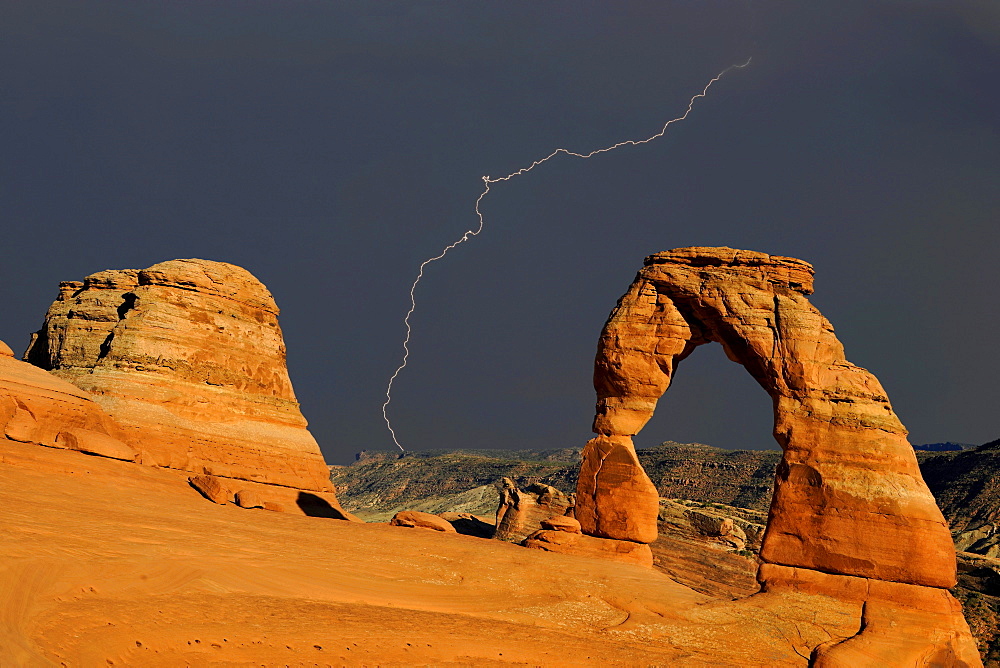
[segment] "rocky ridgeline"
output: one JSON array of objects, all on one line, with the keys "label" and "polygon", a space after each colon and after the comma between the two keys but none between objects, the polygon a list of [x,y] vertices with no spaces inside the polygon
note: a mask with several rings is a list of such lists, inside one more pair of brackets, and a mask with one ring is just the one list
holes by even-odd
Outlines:
[{"label": "rocky ridgeline", "polygon": [[962,602],[971,627],[979,642],[988,666],[1000,666],[1000,480],[996,474],[1000,469],[1000,440],[990,442],[970,450],[920,453],[921,467],[925,479],[950,523],[958,552],[959,584],[956,594]]},{"label": "rocky ridgeline", "polygon": [[509,478],[521,489],[535,482],[543,482],[569,494],[574,489],[579,466],[580,449],[566,449],[539,451],[470,450],[435,450],[407,453],[380,451],[362,451],[351,466],[330,466],[331,481],[344,496],[340,501],[357,516],[370,521],[385,521],[401,510],[418,510],[437,513],[451,511],[493,516],[497,510],[500,498],[497,486],[503,478]]},{"label": "rocky ridgeline", "polygon": [[1000,479],[996,476],[1000,468],[1000,439],[969,450],[955,452],[922,454],[921,466],[925,479],[950,523],[958,549],[1000,559]]},{"label": "rocky ridgeline", "polygon": [[[475,512],[494,512],[500,496],[493,489],[503,477],[510,477],[520,488],[535,482],[550,485],[568,494],[575,493],[582,449],[565,448],[539,451],[528,450],[510,451],[481,449],[431,450],[402,454],[394,451],[361,451],[350,466],[330,466],[331,481],[336,485],[344,504],[359,516],[372,520],[385,520],[399,510],[426,503],[454,504],[453,496],[481,488],[484,503]],[[769,505],[775,469],[780,458],[779,451],[728,450],[697,443],[684,444],[668,441],[659,445],[637,451],[638,459],[655,485],[659,496],[666,498],[682,498],[766,511]]]},{"label": "rocky ridgeline", "polygon": [[[567,494],[575,493],[579,466],[580,449],[516,451],[462,449],[453,451],[433,450],[406,454],[378,451],[362,451],[351,466],[330,466],[332,482],[336,485],[344,507],[369,520],[385,520],[399,510],[425,504],[449,511],[460,505],[464,511],[492,515],[500,501],[498,487],[505,476],[522,488],[535,483],[547,484]],[[697,443],[685,444],[671,441],[636,451],[639,461],[657,488],[659,498],[677,498],[762,512],[768,511],[775,472],[781,456],[779,451],[730,450]],[[1000,483],[994,473],[1000,469],[1000,440],[970,449],[943,452],[918,450],[920,470],[949,523],[958,550],[1000,559]]]}]

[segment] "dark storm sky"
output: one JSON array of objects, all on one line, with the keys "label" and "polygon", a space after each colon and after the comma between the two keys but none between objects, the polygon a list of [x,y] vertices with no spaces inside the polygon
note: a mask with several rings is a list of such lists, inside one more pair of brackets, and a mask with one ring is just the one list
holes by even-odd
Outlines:
[{"label": "dark storm sky", "polygon": [[[590,381],[596,338],[605,319],[649,252],[690,245],[724,245],[804,258],[817,268],[815,303],[833,323],[851,359],[879,376],[915,443],[950,440],[978,443],[1000,436],[997,410],[1000,218],[1000,12],[996,3],[928,2],[319,2],[129,2],[5,2],[0,9],[0,282],[3,306],[0,337],[21,353],[55,294],[57,283],[107,268],[143,267],[172,258],[201,257],[243,265],[265,282],[281,306],[290,372],[305,413],[331,464],[346,462],[357,449],[393,447],[380,413],[387,379],[399,362],[409,287],[419,263],[475,225],[473,206],[484,174],[505,175],[560,146],[581,152],[654,133],[720,70],[753,56],[752,66],[729,74],[661,141],[584,161],[560,158],[493,190],[484,203],[485,233],[430,267],[419,289],[411,361],[396,385],[391,417],[406,447],[571,447],[587,440],[594,399]],[[774,447],[768,396],[715,346],[691,356],[638,442],[641,447],[669,439],[748,448]]]}]

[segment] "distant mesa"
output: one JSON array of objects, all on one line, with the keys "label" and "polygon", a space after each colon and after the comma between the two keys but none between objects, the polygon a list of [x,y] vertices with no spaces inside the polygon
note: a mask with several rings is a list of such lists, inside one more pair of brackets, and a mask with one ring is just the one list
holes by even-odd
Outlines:
[{"label": "distant mesa", "polygon": [[[730,359],[744,366],[774,401],[774,437],[782,448],[757,577],[766,592],[822,593],[864,604],[859,634],[849,639],[835,639],[816,649],[812,665],[859,665],[881,660],[891,664],[906,656],[951,656],[978,666],[979,656],[958,602],[947,591],[956,584],[956,555],[947,523],[921,476],[915,453],[877,378],[848,361],[830,323],[806,298],[813,290],[813,268],[802,260],[728,248],[692,247],[650,255],[606,323],[599,340],[594,379],[598,399],[592,439],[585,448],[578,481],[575,513],[585,535],[636,545],[652,543],[657,537],[658,494],[639,462],[632,441],[653,414],[657,402],[669,386],[677,365],[701,345],[718,341]],[[892,626],[894,616],[906,622]]]},{"label": "distant mesa", "polygon": [[285,348],[278,320],[279,310],[267,288],[246,270],[227,263],[195,259],[182,259],[159,263],[143,270],[106,270],[89,275],[82,281],[62,282],[40,330],[33,335],[23,359],[48,372],[35,374],[74,388],[72,392],[112,419],[114,435],[134,449],[142,463],[192,472],[197,476],[242,482],[222,485],[226,489],[254,492],[256,484],[271,487],[264,497],[286,507],[301,507],[297,491],[306,490],[340,513],[325,461],[296,401],[285,363]]},{"label": "distant mesa", "polygon": [[977,448],[976,444],[949,442],[943,442],[941,443],[935,443],[915,445],[913,446],[915,450],[920,451],[935,452],[962,451]]}]

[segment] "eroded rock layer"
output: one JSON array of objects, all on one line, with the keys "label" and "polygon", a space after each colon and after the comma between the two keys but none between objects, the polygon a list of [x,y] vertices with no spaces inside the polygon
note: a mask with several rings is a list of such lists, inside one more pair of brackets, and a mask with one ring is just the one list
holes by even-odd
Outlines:
[{"label": "eroded rock layer", "polygon": [[[598,347],[594,381],[598,399],[593,429],[597,436],[586,447],[577,489],[576,516],[587,535],[646,543],[656,536],[655,491],[636,459],[631,439],[650,419],[678,364],[700,345],[718,341],[730,359],[743,365],[774,400],[774,435],[783,451],[760,555],[764,563],[759,578],[769,591],[799,587],[800,580],[822,579],[822,593],[840,597],[847,591],[864,605],[863,628],[856,641],[832,643],[820,653],[823,665],[846,665],[864,654],[876,660],[899,646],[899,630],[885,626],[881,609],[914,609],[906,634],[917,638],[906,649],[915,656],[926,650],[932,659],[950,656],[941,665],[979,664],[958,605],[946,590],[956,583],[955,554],[947,524],[922,478],[913,451],[881,385],[872,374],[848,361],[830,323],[807,299],[813,284],[813,268],[801,260],[733,249],[696,247],[672,250],[647,257],[644,266],[605,324]],[[777,578],[777,569],[816,575]],[[935,601],[933,607],[921,612],[926,601]]]},{"label": "eroded rock layer", "polygon": [[332,491],[323,457],[299,409],[285,365],[285,349],[277,318],[279,310],[265,286],[243,268],[220,262],[190,259],[164,262],[142,270],[107,270],[90,275],[82,282],[61,282],[59,296],[49,309],[42,329],[33,336],[25,359],[88,392],[119,422],[132,441],[141,442],[143,460],[152,464],[218,476],[319,491]]},{"label": "eroded rock layer", "polygon": [[88,393],[71,384],[29,364],[14,359],[6,345],[0,342],[0,436],[15,441],[81,451],[133,462],[139,453],[129,444],[126,434]]}]

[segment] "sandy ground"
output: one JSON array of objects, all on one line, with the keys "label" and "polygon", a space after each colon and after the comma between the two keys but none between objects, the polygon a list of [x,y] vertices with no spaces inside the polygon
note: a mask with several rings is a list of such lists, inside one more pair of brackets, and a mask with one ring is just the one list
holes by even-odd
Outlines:
[{"label": "sandy ground", "polygon": [[304,666],[519,665],[806,666],[809,648],[833,636],[852,636],[857,630],[856,611],[823,597],[760,595],[734,602],[711,600],[652,570],[600,560],[541,552],[492,540],[377,524],[368,525],[212,504],[187,485],[186,474],[0,439],[0,666]]}]

